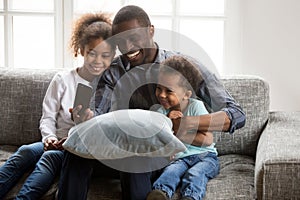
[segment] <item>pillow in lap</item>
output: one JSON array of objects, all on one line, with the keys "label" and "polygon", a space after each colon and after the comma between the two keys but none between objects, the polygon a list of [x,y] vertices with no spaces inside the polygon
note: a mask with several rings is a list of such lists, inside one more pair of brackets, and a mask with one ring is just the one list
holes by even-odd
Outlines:
[{"label": "pillow in lap", "polygon": [[187,150],[185,146],[177,137],[173,135],[172,127],[172,123],[170,119],[164,115],[160,113],[152,111],[137,109],[127,109],[110,112],[93,118],[75,126],[70,129],[68,138],[63,145],[66,150],[72,153],[85,158],[101,160],[121,159],[134,156],[151,157],[168,157],[173,155],[176,153]]}]

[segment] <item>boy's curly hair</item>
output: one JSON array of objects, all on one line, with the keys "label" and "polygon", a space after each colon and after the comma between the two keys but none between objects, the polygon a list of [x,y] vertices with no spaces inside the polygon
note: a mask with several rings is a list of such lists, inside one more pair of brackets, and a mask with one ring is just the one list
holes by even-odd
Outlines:
[{"label": "boy's curly hair", "polygon": [[[72,35],[70,41],[70,48],[71,48],[73,52],[75,57],[77,57],[80,52],[79,51],[87,44],[92,40],[101,38],[101,39],[105,40],[112,36],[112,27],[111,14],[109,13],[100,12],[98,13],[87,13],[82,15],[77,19],[73,25],[73,30]],[[113,48],[114,45],[111,44]]]},{"label": "boy's curly hair", "polygon": [[181,79],[179,83],[181,85],[180,86],[184,87],[191,91],[195,92],[199,89],[200,84],[203,80],[203,78],[199,69],[195,63],[191,58],[183,56],[176,55],[168,58],[161,63],[160,68],[160,73],[167,74],[169,74],[180,75]]}]

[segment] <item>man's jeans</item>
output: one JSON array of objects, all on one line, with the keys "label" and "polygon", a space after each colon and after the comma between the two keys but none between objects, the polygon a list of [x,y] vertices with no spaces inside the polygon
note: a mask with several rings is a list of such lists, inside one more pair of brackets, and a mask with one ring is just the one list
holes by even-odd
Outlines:
[{"label": "man's jeans", "polygon": [[186,196],[191,197],[195,200],[201,200],[205,195],[206,187],[208,180],[214,178],[219,172],[219,162],[217,157],[215,153],[205,153],[201,154],[193,155],[178,159],[170,163],[163,171],[159,178],[155,181],[153,185],[153,189],[157,189],[166,192],[170,199],[173,195],[177,187],[181,182],[181,187],[180,191],[182,196]]},{"label": "man's jeans", "polygon": [[45,151],[44,153],[43,147],[44,147],[42,142],[38,142],[28,145],[24,145],[19,148],[17,152],[12,155],[0,169],[0,199],[2,199],[7,192],[11,189],[26,172],[30,172],[31,168],[33,170],[25,182],[18,194],[16,199],[28,199],[32,200],[41,198],[51,185],[56,175],[60,172],[63,155],[62,151],[55,150]]}]

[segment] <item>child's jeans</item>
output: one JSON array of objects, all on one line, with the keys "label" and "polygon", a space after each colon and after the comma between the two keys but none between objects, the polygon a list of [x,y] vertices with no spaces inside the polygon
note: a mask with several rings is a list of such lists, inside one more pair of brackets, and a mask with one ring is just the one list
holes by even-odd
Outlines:
[{"label": "child's jeans", "polygon": [[214,178],[219,172],[219,162],[216,154],[208,152],[208,153],[193,155],[178,159],[172,162],[167,166],[165,168],[160,176],[154,183],[152,189],[157,189],[166,192],[169,198],[172,197],[178,185],[181,183],[181,187],[180,191],[182,196],[187,196],[193,198],[194,200],[198,200],[202,199],[205,195],[206,187],[208,180]]},{"label": "child's jeans", "polygon": [[[55,150],[44,151],[44,146],[42,142],[37,142],[35,143],[21,146],[6,162],[4,165],[0,167],[0,199],[2,199],[5,195],[18,181],[26,172],[31,172],[18,194],[16,199],[38,199],[42,197],[44,193],[48,190],[52,183],[56,175],[60,172],[63,155],[63,151]],[[32,172],[29,170],[34,169]]]}]

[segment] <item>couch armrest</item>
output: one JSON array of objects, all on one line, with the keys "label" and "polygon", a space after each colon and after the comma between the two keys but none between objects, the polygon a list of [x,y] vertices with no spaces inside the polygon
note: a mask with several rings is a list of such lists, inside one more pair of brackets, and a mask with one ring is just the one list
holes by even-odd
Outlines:
[{"label": "couch armrest", "polygon": [[256,156],[255,173],[255,185],[258,199],[298,199],[300,195],[299,184],[300,186],[300,130],[299,132],[300,124],[300,112],[270,112],[268,123],[259,140]]}]

